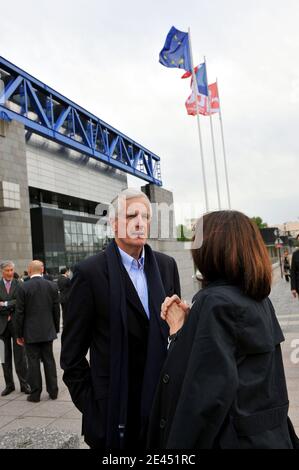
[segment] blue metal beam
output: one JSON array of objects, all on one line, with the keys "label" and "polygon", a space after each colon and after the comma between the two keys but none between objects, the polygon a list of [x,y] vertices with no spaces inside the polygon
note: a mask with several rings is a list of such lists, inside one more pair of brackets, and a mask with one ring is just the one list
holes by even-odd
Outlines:
[{"label": "blue metal beam", "polygon": [[126,172],[151,183],[161,186],[160,161],[159,157],[103,121],[14,65],[0,56],[0,68],[1,78],[4,83],[4,89],[0,97],[0,118],[13,119],[23,123],[28,132],[27,134],[30,139],[31,133],[35,133],[60,144],[103,162],[108,165]]}]

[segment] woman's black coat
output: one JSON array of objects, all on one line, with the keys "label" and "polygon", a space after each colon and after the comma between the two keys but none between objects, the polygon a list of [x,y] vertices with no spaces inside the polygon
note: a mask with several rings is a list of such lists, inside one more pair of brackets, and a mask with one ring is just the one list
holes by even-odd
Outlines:
[{"label": "woman's black coat", "polygon": [[187,321],[170,348],[169,353],[163,368],[154,403],[150,422],[148,444],[149,448],[192,449],[231,448],[293,448],[289,431],[291,424],[288,419],[288,398],[280,345],[284,338],[276,317],[271,301],[267,298],[260,302],[255,301],[246,296],[236,287],[218,281],[197,293]]}]

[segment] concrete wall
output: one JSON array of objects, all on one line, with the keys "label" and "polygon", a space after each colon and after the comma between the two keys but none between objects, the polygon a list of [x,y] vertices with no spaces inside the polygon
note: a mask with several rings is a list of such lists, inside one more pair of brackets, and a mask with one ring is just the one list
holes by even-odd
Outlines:
[{"label": "concrete wall", "polygon": [[173,240],[149,240],[149,244],[154,250],[162,252],[172,257],[176,260],[178,268],[180,278],[182,298],[191,303],[193,297],[195,293],[199,290],[200,286],[198,282],[194,277],[194,266],[190,250],[190,244]]},{"label": "concrete wall", "polygon": [[93,159],[89,159],[85,156],[58,145],[48,140],[42,138],[36,135],[32,135],[26,147],[28,176],[28,182],[29,186],[71,196],[101,203],[109,203],[119,192],[127,187],[127,178],[126,174],[107,166]]},{"label": "concrete wall", "polygon": [[28,263],[32,258],[31,235],[29,205],[28,182],[27,174],[26,157],[25,132],[22,124],[15,122],[7,123],[1,122],[0,145],[0,180],[3,194],[0,212],[0,260],[11,259],[16,262],[16,270],[21,274],[27,267]]}]

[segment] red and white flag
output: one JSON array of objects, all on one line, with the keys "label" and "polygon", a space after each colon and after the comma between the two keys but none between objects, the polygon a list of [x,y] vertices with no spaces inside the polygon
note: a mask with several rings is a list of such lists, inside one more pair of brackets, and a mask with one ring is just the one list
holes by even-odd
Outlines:
[{"label": "red and white flag", "polygon": [[[209,90],[210,104],[208,107],[208,100],[206,95],[198,94],[197,98],[198,104],[198,113],[207,116],[219,112],[219,100],[217,82],[216,82],[208,86]],[[187,111],[188,115],[196,115],[197,113],[196,106],[196,102],[194,98],[194,94],[193,92],[188,98],[185,104]]]},{"label": "red and white flag", "polygon": [[217,82],[213,83],[214,84],[209,85],[209,89],[210,105],[210,114],[218,113],[219,111],[219,98],[218,91]]},{"label": "red and white flag", "polygon": [[185,104],[187,110],[187,114],[195,116],[197,113],[205,115],[207,111],[207,99],[208,99],[206,95],[198,94],[197,96],[198,108],[196,108],[196,102],[194,98],[194,94],[192,91],[192,93],[188,98]]}]

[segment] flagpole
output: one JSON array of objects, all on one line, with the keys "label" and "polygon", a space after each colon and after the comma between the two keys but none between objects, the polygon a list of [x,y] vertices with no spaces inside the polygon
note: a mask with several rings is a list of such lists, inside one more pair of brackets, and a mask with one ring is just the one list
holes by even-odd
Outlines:
[{"label": "flagpole", "polygon": [[220,101],[220,96],[218,84],[218,79],[216,79],[217,88],[218,92],[219,108],[219,117],[221,132],[222,142],[223,152],[225,171],[226,183],[227,189],[227,193],[229,209],[231,209],[231,200],[229,183],[228,172],[227,164],[226,151],[225,147],[224,138],[223,125],[221,108]]},{"label": "flagpole", "polygon": [[[219,182],[217,164],[215,146],[213,125],[211,111],[211,106],[209,88],[208,86],[208,96],[207,100],[208,104],[208,110],[210,121],[211,138],[212,142],[213,156],[215,173],[218,202],[218,208],[220,211],[221,207],[221,202],[220,195]],[[207,84],[209,83],[208,78],[207,69],[206,58],[204,55],[204,61],[206,69]]]},{"label": "flagpole", "polygon": [[197,97],[198,95],[198,89],[196,77],[194,69],[193,56],[192,52],[191,37],[190,26],[188,29],[189,48],[190,52],[190,60],[192,72],[193,82],[193,92],[196,104],[196,111],[198,131],[200,149],[203,180],[205,200],[206,213],[209,211],[209,207],[207,187],[204,158],[202,140],[201,130],[199,116],[199,110]]}]

